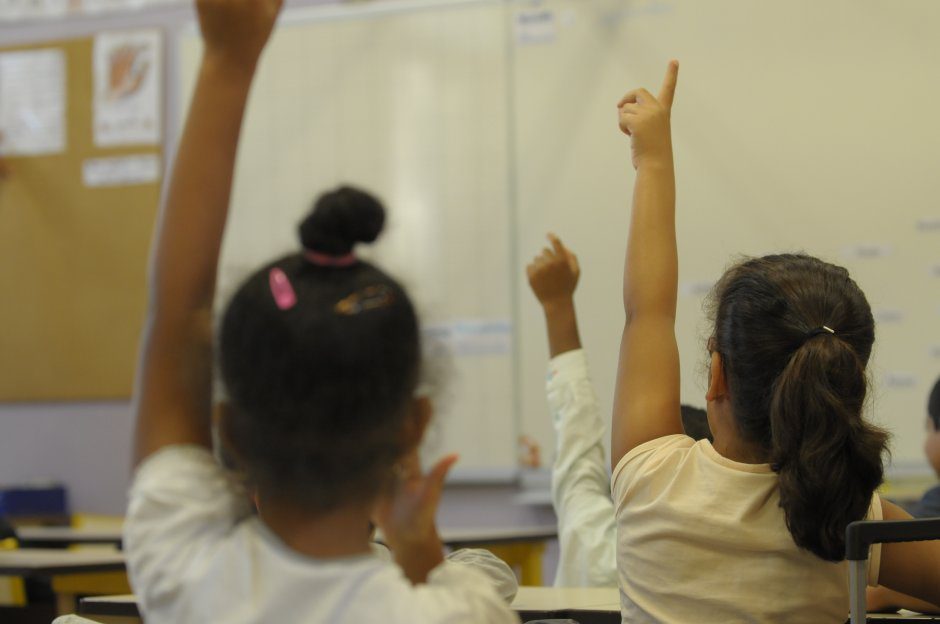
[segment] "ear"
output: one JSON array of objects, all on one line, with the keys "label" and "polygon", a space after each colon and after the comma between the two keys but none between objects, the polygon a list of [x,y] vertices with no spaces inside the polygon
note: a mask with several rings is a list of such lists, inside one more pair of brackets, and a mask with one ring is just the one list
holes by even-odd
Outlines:
[{"label": "ear", "polygon": [[715,401],[725,397],[727,394],[727,386],[723,363],[721,356],[717,351],[713,351],[711,355],[709,381],[706,397],[706,401]]},{"label": "ear", "polygon": [[424,396],[413,398],[409,415],[405,422],[403,433],[405,447],[410,450],[415,448],[420,444],[422,440],[433,413],[433,408],[430,399]]}]

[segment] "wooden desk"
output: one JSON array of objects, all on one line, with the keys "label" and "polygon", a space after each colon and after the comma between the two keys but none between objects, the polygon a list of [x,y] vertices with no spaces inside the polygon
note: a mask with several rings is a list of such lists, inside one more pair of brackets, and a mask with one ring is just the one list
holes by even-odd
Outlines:
[{"label": "wooden desk", "polygon": [[48,577],[69,574],[120,571],[125,570],[125,558],[122,552],[82,551],[25,548],[0,551],[0,575],[19,576],[44,576]]},{"label": "wooden desk", "polygon": [[68,581],[85,574],[115,572],[123,575],[125,568],[125,558],[123,553],[116,551],[91,551],[48,549],[15,549],[11,550],[0,550],[0,576],[43,577],[50,578],[57,596],[58,612],[64,614],[74,611],[76,591]]},{"label": "wooden desk", "polygon": [[97,528],[84,528],[37,526],[31,527],[22,527],[16,530],[17,538],[23,547],[56,547],[81,544],[108,544],[120,546],[122,542],[122,533],[120,528],[107,529]]},{"label": "wooden desk", "polygon": [[[616,588],[558,588],[521,586],[512,606],[525,620],[554,617],[559,618],[571,617],[577,619],[583,624],[605,624],[609,622],[620,623],[619,592]],[[80,601],[79,614],[87,616],[140,617],[138,606],[134,595],[103,596],[84,598]],[[577,612],[579,617],[571,615]]]},{"label": "wooden desk", "polygon": [[[582,624],[621,624],[619,593],[618,588],[558,588],[521,586],[511,607],[520,615],[522,621],[541,619],[573,619]],[[940,616],[932,615],[920,615],[902,611],[900,614],[868,613],[868,621],[873,623],[880,622],[887,624],[915,624],[940,623]]]},{"label": "wooden desk", "polygon": [[520,586],[519,591],[511,607],[519,614],[522,621],[542,619],[573,619],[582,624],[621,624],[619,589],[615,588],[563,588]]},{"label": "wooden desk", "polygon": [[533,526],[493,528],[440,528],[441,541],[450,548],[484,548],[503,560],[511,567],[518,568],[522,584],[537,586],[542,584],[542,559],[546,541],[557,538],[557,525],[537,525]]},{"label": "wooden desk", "polygon": [[[474,528],[454,528],[442,527],[438,529],[442,543],[450,549],[469,548],[482,548],[488,550],[512,567],[518,567],[522,584],[535,586],[542,585],[542,557],[546,541],[557,538],[557,525],[536,525],[528,526]],[[385,543],[381,531],[376,531],[374,539],[381,543]]]},{"label": "wooden desk", "polygon": [[90,597],[81,599],[78,611],[80,615],[97,616],[108,616],[140,618],[136,597],[132,594],[123,595]]}]

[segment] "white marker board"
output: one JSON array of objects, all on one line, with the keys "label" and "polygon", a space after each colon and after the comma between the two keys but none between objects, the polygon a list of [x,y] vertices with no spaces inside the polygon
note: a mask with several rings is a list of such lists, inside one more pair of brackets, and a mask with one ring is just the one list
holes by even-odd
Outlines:
[{"label": "white marker board", "polygon": [[[320,191],[350,182],[379,194],[389,207],[389,219],[381,242],[374,250],[360,249],[402,280],[415,300],[429,335],[452,353],[450,361],[432,363],[444,377],[444,391],[436,396],[437,416],[428,444],[429,456],[457,450],[462,456],[454,474],[465,479],[511,479],[515,471],[516,406],[512,341],[512,292],[508,136],[506,94],[507,54],[503,6],[493,3],[439,3],[433,11],[410,5],[303,10],[286,13],[265,54],[249,101],[239,152],[231,218],[222,254],[219,299],[221,303],[246,274],[265,261],[297,247],[296,226]],[[182,44],[184,98],[188,99],[200,55],[199,38],[190,35]]]},{"label": "white marker board", "polygon": [[[640,85],[657,90],[668,58],[682,61],[673,122],[677,169],[681,292],[677,322],[685,402],[703,405],[705,325],[702,294],[737,255],[802,250],[847,266],[881,316],[872,366],[872,414],[894,432],[894,463],[919,466],[927,390],[940,372],[940,276],[939,201],[940,126],[935,111],[940,95],[939,40],[934,36],[940,5],[928,0],[894,3],[848,0],[759,3],[742,0],[557,0],[510,2],[377,2],[288,13],[266,54],[247,114],[235,190],[235,211],[223,257],[223,283],[294,244],[293,226],[317,191],[341,181],[355,182],[382,194],[392,209],[392,223],[375,256],[396,270],[412,288],[429,324],[456,346],[454,378],[442,411],[438,448],[461,450],[467,475],[504,474],[514,466],[516,435],[526,433],[550,450],[554,441],[543,393],[547,351],[542,316],[523,278],[524,265],[542,246],[546,230],[560,234],[579,254],[584,273],[577,297],[582,332],[605,415],[611,403],[622,322],[620,283],[632,181],[628,140],[617,131],[614,105],[625,90]],[[190,84],[199,55],[196,36],[183,41],[183,75]],[[494,339],[493,327],[514,332]]]}]

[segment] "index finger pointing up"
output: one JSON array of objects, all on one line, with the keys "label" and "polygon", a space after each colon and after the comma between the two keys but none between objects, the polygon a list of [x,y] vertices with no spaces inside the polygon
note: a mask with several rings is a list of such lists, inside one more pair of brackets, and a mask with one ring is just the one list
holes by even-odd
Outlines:
[{"label": "index finger pointing up", "polygon": [[679,64],[677,60],[671,60],[668,65],[666,74],[658,98],[661,105],[668,109],[671,109],[674,97],[676,87]]}]

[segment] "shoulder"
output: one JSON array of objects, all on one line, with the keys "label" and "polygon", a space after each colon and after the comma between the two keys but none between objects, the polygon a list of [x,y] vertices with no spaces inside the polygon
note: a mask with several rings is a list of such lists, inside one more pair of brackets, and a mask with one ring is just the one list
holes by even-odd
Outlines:
[{"label": "shoulder", "polygon": [[684,434],[675,434],[654,439],[635,447],[623,457],[613,471],[611,485],[614,496],[615,503],[626,495],[630,486],[648,476],[663,472],[671,472],[676,468],[693,452],[697,444],[695,440]]},{"label": "shoulder", "polygon": [[152,602],[156,596],[176,595],[179,590],[180,580],[198,558],[193,553],[219,546],[251,512],[247,494],[219,464],[208,450],[200,446],[166,446],[147,458],[137,469],[129,495],[129,503],[124,528],[124,541],[128,569],[141,600],[145,603]]},{"label": "shoulder", "polygon": [[623,476],[634,476],[637,471],[641,469],[653,470],[666,464],[670,465],[688,455],[696,445],[696,441],[685,434],[675,434],[654,439],[637,446],[623,456],[613,472],[613,479],[617,480]]}]

